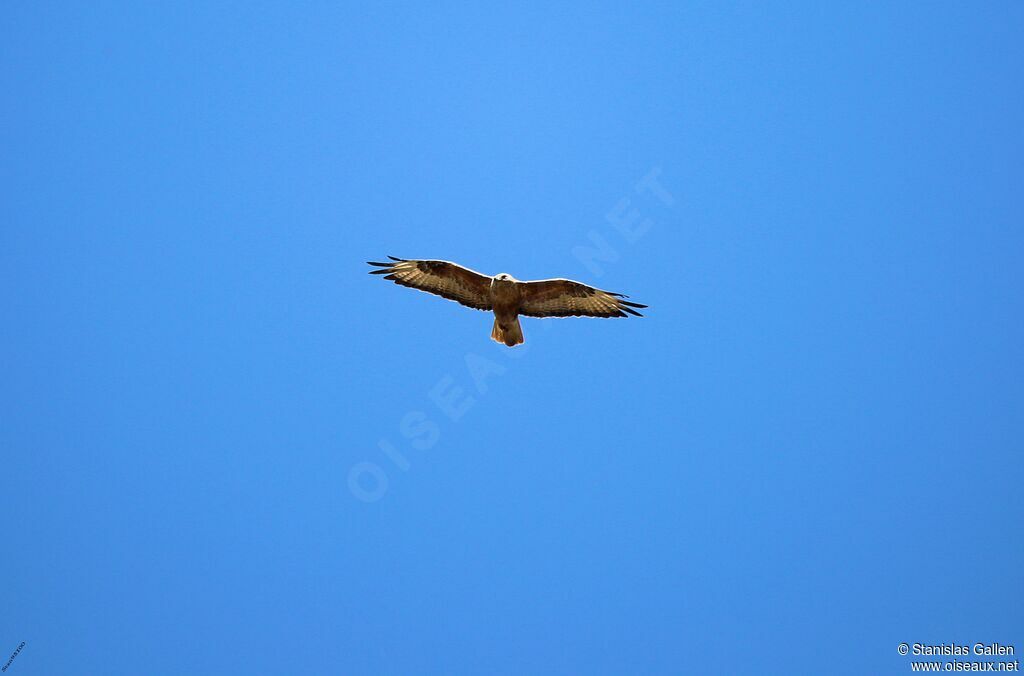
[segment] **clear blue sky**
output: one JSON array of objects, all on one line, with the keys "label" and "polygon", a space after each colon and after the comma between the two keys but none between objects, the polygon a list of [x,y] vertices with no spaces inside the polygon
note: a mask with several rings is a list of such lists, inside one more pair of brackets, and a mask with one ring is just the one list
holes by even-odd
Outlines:
[{"label": "clear blue sky", "polygon": [[[0,662],[26,641],[7,674],[909,673],[898,642],[1000,641],[1024,650],[1023,440],[1024,436],[1023,9],[1021,3],[747,4],[706,3],[362,7],[340,3],[84,3],[7,3],[0,12],[2,414]],[[643,320],[524,319],[526,345],[513,351],[490,341],[491,316],[367,276],[365,261],[388,255],[447,259],[524,279],[565,276],[624,293],[652,306]],[[637,188],[653,170],[664,193]],[[596,236],[605,260],[587,261]]]}]

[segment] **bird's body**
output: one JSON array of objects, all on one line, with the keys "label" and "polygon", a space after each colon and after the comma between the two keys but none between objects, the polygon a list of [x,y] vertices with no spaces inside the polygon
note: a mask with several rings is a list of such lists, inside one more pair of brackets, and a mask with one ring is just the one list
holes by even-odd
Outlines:
[{"label": "bird's body", "polygon": [[549,317],[581,316],[610,317],[643,316],[635,310],[647,306],[623,300],[626,296],[597,289],[572,280],[556,279],[521,282],[505,272],[491,277],[447,261],[398,259],[390,256],[391,263],[370,262],[369,264],[383,269],[371,271],[401,285],[436,294],[475,309],[493,311],[495,318],[491,338],[510,347],[525,342],[518,316]]},{"label": "bird's body", "polygon": [[490,285],[490,292],[495,320],[491,338],[497,342],[501,342],[510,347],[524,342],[524,338],[518,318],[518,312],[521,298],[516,280],[506,273],[502,273],[492,278]]}]

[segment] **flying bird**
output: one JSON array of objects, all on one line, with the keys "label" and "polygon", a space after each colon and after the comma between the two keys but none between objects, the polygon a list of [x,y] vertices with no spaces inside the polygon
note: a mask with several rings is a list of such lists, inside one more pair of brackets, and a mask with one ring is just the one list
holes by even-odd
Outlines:
[{"label": "flying bird", "polygon": [[408,260],[388,256],[391,262],[367,262],[378,268],[369,273],[382,275],[397,284],[438,295],[474,309],[493,312],[495,316],[491,339],[511,347],[525,342],[518,316],[546,317],[584,316],[606,318],[614,317],[643,316],[636,309],[648,306],[624,300],[628,296],[601,290],[575,281],[564,279],[552,279],[533,281],[520,281],[505,273],[489,276],[447,261],[433,260]]}]

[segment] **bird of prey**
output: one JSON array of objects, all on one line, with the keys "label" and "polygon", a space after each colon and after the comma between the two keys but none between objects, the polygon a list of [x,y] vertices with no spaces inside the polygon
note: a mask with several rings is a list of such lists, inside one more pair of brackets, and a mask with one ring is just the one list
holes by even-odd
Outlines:
[{"label": "bird of prey", "polygon": [[523,343],[524,339],[518,316],[522,315],[534,317],[553,317],[584,316],[606,318],[615,317],[642,316],[636,309],[648,306],[623,300],[629,296],[600,290],[575,281],[564,279],[552,279],[533,281],[520,281],[505,273],[489,276],[447,261],[433,260],[408,260],[388,256],[391,262],[367,262],[380,269],[372,270],[369,274],[380,274],[400,285],[435,294],[475,309],[494,312],[495,318],[491,338],[510,347]]}]

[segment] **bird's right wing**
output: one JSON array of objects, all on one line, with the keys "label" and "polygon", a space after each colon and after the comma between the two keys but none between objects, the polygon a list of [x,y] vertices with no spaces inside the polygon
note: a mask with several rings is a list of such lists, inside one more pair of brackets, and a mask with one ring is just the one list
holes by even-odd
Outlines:
[{"label": "bird's right wing", "polygon": [[607,318],[611,317],[642,316],[637,310],[648,306],[624,300],[626,296],[601,290],[575,281],[564,279],[537,280],[518,284],[521,290],[520,313],[531,317],[551,317],[584,316]]},{"label": "bird's right wing", "polygon": [[388,263],[372,262],[367,263],[382,269],[371,270],[370,274],[381,274],[397,284],[438,295],[478,310],[493,310],[490,295],[490,277],[450,262],[434,260],[406,260],[388,256],[393,262]]}]

